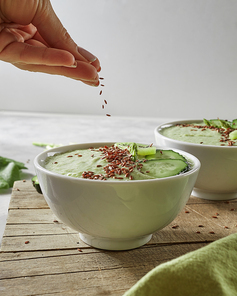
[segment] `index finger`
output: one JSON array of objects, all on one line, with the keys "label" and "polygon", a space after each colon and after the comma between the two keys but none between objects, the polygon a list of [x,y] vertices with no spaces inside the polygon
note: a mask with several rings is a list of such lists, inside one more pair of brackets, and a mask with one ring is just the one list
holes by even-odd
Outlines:
[{"label": "index finger", "polygon": [[70,36],[60,21],[53,9],[50,2],[44,2],[44,6],[42,9],[38,9],[32,22],[37,28],[40,34],[45,41],[52,47],[68,51],[73,54],[76,60],[86,61],[93,64],[98,71],[100,67],[100,64],[97,58],[92,54],[86,50],[77,46],[77,45]]}]

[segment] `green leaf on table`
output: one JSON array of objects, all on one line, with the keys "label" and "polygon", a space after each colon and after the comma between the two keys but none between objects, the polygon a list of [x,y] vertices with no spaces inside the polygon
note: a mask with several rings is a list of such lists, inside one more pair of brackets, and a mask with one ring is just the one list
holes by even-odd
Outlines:
[{"label": "green leaf on table", "polygon": [[0,156],[0,168],[12,162],[15,164],[16,164],[19,169],[27,169],[24,164],[24,163],[16,161],[12,159]]},{"label": "green leaf on table", "polygon": [[7,158],[0,156],[0,189],[5,189],[13,187],[14,182],[21,179],[21,170],[23,169],[27,169],[24,164],[24,163],[16,161],[12,159]]},{"label": "green leaf on table", "polygon": [[9,185],[7,181],[5,181],[0,175],[0,189],[8,189],[9,187]]}]

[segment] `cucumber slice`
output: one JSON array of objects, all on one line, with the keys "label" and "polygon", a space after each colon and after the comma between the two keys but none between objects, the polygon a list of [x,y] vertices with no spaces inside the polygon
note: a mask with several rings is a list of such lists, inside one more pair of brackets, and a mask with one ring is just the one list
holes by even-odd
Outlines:
[{"label": "cucumber slice", "polygon": [[141,144],[137,144],[137,154],[141,156],[155,155],[156,153],[156,147],[148,145]]},{"label": "cucumber slice", "polygon": [[39,183],[38,178],[39,177],[35,176],[31,179],[32,181],[32,183],[38,193],[42,194],[41,188]]},{"label": "cucumber slice", "polygon": [[186,159],[181,155],[179,153],[172,150],[161,150],[157,149],[155,154],[151,155],[148,155],[144,157],[147,159],[182,159],[180,160],[186,161]]},{"label": "cucumber slice", "polygon": [[154,178],[162,178],[177,175],[188,170],[188,164],[184,161],[180,159],[153,159],[146,162],[144,162],[141,171],[142,172],[149,176],[150,175]]},{"label": "cucumber slice", "polygon": [[237,140],[237,130],[232,131],[229,135],[229,138],[232,140]]}]

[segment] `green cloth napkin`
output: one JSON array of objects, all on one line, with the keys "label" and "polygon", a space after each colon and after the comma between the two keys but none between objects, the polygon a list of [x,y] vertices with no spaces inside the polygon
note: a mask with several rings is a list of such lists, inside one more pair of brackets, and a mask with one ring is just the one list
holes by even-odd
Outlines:
[{"label": "green cloth napkin", "polygon": [[237,295],[237,233],[216,241],[204,247],[163,264],[159,265],[148,273],[129,290],[123,296],[182,296],[233,296]]}]

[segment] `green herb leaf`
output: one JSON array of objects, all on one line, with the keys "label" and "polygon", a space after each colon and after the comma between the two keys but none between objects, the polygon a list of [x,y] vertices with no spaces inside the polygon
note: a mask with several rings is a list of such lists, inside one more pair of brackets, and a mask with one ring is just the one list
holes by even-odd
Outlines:
[{"label": "green herb leaf", "polygon": [[131,155],[135,158],[136,158],[137,152],[137,144],[135,143],[131,143],[128,147],[128,149]]},{"label": "green herb leaf", "polygon": [[5,181],[0,175],[0,189],[8,189],[9,187],[9,185],[7,181]]},{"label": "green herb leaf", "polygon": [[203,119],[204,124],[207,126],[211,126],[211,124],[209,120],[205,119]]},{"label": "green herb leaf", "polygon": [[132,160],[135,161],[137,157],[137,144],[133,142],[117,142],[119,143],[115,143],[115,146],[121,149],[127,149],[130,153],[132,156]]},{"label": "green herb leaf", "polygon": [[14,182],[21,179],[20,173],[22,169],[27,169],[24,164],[24,163],[16,161],[15,160],[0,156],[0,189],[5,189],[10,188],[13,186]]},{"label": "green herb leaf", "polygon": [[8,164],[12,162],[16,164],[16,166],[20,169],[27,169],[24,164],[24,163],[16,161],[12,159],[0,156],[0,168],[7,165]]},{"label": "green herb leaf", "polygon": [[222,128],[227,128],[225,129],[230,128],[231,128],[231,126],[229,122],[228,121],[219,119],[219,120],[221,124]]}]

